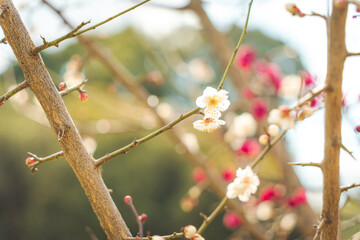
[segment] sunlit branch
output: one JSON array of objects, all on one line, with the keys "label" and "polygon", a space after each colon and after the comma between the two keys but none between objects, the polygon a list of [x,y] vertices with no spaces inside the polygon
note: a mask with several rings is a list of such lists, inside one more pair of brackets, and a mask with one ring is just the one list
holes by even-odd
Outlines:
[{"label": "sunlit branch", "polygon": [[119,13],[99,23],[83,30],[79,31],[83,26],[89,23],[90,22],[82,22],[82,23],[67,34],[55,40],[50,42],[46,42],[46,41],[43,37],[43,45],[36,47],[33,49],[33,53],[37,53],[52,46],[58,46],[59,43],[67,39],[72,38],[89,31],[94,29],[118,17],[152,0],[146,0],[144,1],[131,7],[126,10]]},{"label": "sunlit branch", "polygon": [[360,187],[360,184],[354,184],[356,183],[349,185],[340,187],[341,192],[348,191],[348,190],[356,187]]},{"label": "sunlit branch", "polygon": [[284,136],[287,131],[287,129],[285,129],[265,147],[255,160],[253,162],[250,166],[254,169],[256,166],[264,157],[278,141]]},{"label": "sunlit branch", "polygon": [[313,89],[310,92],[306,94],[302,97],[299,100],[292,108],[291,106],[291,110],[293,110],[302,106],[306,103],[310,101],[319,95],[323,92],[326,91],[326,85],[322,86],[320,86]]},{"label": "sunlit branch", "polygon": [[359,56],[360,54],[360,52],[349,52],[345,55],[348,57],[355,56]]},{"label": "sunlit branch", "polygon": [[205,230],[219,214],[222,211],[226,204],[229,199],[226,197],[224,197],[220,203],[216,208],[211,214],[209,217],[205,217],[205,218],[202,224],[198,230],[197,233],[201,235]]},{"label": "sunlit branch", "polygon": [[15,95],[15,94],[28,87],[28,85],[26,81],[21,82],[23,83],[18,84],[18,86],[13,89],[9,91],[5,94],[0,97],[0,103],[1,103],[7,100],[11,97]]},{"label": "sunlit branch", "polygon": [[217,90],[219,90],[218,91],[222,89],[224,82],[229,72],[231,66],[235,58],[239,48],[247,32],[247,28],[250,14],[251,10],[251,5],[252,7],[253,0],[251,0],[249,4],[249,6],[245,23],[242,33],[236,46],[234,50],[230,60],[228,64],[221,80]]},{"label": "sunlit branch", "polygon": [[60,92],[59,92],[62,97],[65,96],[70,93],[74,91],[76,91],[80,89],[87,81],[86,79],[84,80],[80,83],[72,87],[66,89]]},{"label": "sunlit branch", "polygon": [[310,14],[306,14],[306,16],[312,16],[319,17],[325,20],[326,22],[328,20],[326,16],[315,12],[311,12]]},{"label": "sunlit branch", "polygon": [[94,165],[99,166],[103,164],[113,158],[121,154],[125,153],[131,149],[153,138],[166,131],[170,129],[178,123],[183,120],[197,113],[199,113],[200,109],[201,108],[196,108],[185,114],[180,115],[180,117],[169,123],[161,128],[150,134],[138,140],[135,140],[131,143],[126,146],[106,155],[104,157],[97,159]]},{"label": "sunlit branch", "polygon": [[[173,234],[161,236],[162,238],[167,239],[174,239],[179,238],[184,239],[184,234],[182,233],[178,233],[174,232]],[[136,240],[139,238],[135,237],[130,237],[132,238],[125,238],[128,240]],[[150,236],[148,237],[144,237],[143,240],[150,240],[153,238]]]},{"label": "sunlit branch", "polygon": [[62,151],[55,153],[46,157],[41,158],[34,154],[30,152],[27,153],[35,159],[35,162],[29,166],[29,167],[33,173],[37,167],[42,164],[50,161],[55,160],[64,156],[64,154]]},{"label": "sunlit branch", "polygon": [[58,47],[59,43],[67,39],[68,39],[72,38],[76,36],[75,34],[85,25],[90,23],[90,21],[86,22],[83,22],[71,31],[65,35],[57,39],[50,42],[47,42],[44,37],[41,36],[41,37],[43,41],[43,45],[36,47],[32,50],[33,54],[39,53],[41,51],[52,46],[54,46]]},{"label": "sunlit branch", "polygon": [[287,163],[290,165],[297,166],[303,166],[301,167],[309,166],[321,168],[322,167],[320,163],[314,163],[312,162],[308,163],[292,162]]}]

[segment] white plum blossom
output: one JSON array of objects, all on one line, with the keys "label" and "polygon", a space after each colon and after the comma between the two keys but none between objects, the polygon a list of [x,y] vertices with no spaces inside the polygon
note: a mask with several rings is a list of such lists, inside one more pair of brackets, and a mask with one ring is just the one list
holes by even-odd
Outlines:
[{"label": "white plum blossom", "polygon": [[202,120],[198,120],[193,123],[194,128],[200,131],[204,132],[208,132],[208,133],[212,132],[217,129],[222,125],[225,125],[225,121],[217,119],[218,118],[212,118],[208,116],[205,115],[204,119]]},{"label": "white plum blossom", "polygon": [[254,194],[257,190],[257,188],[260,183],[260,181],[257,175],[252,171],[251,167],[248,166],[244,169],[239,168],[236,172],[236,177],[233,182],[229,184],[227,188],[227,192],[226,196],[230,199],[234,199],[234,198],[238,197],[240,201],[245,202],[247,202],[252,194]]},{"label": "white plum blossom", "polygon": [[275,124],[285,129],[290,129],[294,127],[294,121],[291,116],[291,109],[287,106],[280,106],[279,108],[271,110],[267,119],[268,123],[271,124]]},{"label": "white plum blossom", "polygon": [[245,112],[240,115],[235,117],[233,121],[233,125],[231,130],[233,131],[235,135],[239,137],[244,138],[250,137],[256,134],[257,128],[257,122],[254,118],[253,115],[247,112]]},{"label": "white plum blossom", "polygon": [[216,119],[220,117],[221,115],[221,111],[225,111],[229,106],[230,105],[230,101],[228,99],[228,93],[226,90],[222,90],[218,91],[214,88],[210,87],[208,87],[203,91],[203,95],[197,98],[196,103],[197,106],[201,108],[205,108],[204,111],[205,115],[209,116],[212,118]]},{"label": "white plum blossom", "polygon": [[194,236],[196,234],[197,230],[195,226],[192,225],[188,225],[184,227],[183,230],[184,235],[186,238],[190,238]]},{"label": "white plum blossom", "polygon": [[294,99],[298,97],[300,92],[301,86],[302,81],[300,76],[296,75],[289,75],[285,77],[284,77],[281,84],[281,89],[280,87],[279,93],[280,97],[287,99]]},{"label": "white plum blossom", "polygon": [[277,125],[273,124],[272,124],[270,125],[269,125],[267,129],[268,133],[271,137],[275,137],[279,135],[280,131],[279,127]]}]

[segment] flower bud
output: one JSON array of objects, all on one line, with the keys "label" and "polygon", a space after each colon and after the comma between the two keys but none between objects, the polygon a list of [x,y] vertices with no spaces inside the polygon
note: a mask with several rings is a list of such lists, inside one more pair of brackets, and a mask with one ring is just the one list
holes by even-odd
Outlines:
[{"label": "flower bud", "polygon": [[285,5],[285,9],[293,15],[293,16],[298,15],[299,17],[303,17],[307,14],[302,13],[300,9],[295,5],[297,4],[292,3],[288,3]]},{"label": "flower bud", "polygon": [[360,125],[359,125],[355,127],[355,131],[359,133],[360,131]]},{"label": "flower bud", "polygon": [[124,198],[124,202],[129,205],[130,204],[132,203],[132,197],[130,195],[126,195]]},{"label": "flower bud", "polygon": [[82,102],[86,102],[88,100],[88,96],[85,92],[81,92],[79,96],[79,97]]},{"label": "flower bud", "polygon": [[268,132],[271,137],[275,137],[279,135],[280,131],[279,127],[277,125],[273,124],[271,124],[268,128],[267,130]]},{"label": "flower bud", "polygon": [[0,104],[0,107],[4,105],[5,102],[3,100]]},{"label": "flower bud", "polygon": [[191,239],[192,240],[205,240],[200,234],[196,234],[192,236]]},{"label": "flower bud", "polygon": [[35,160],[34,157],[28,157],[27,159],[26,157],[25,163],[28,167],[29,166],[33,164],[34,162],[35,164]]},{"label": "flower bud", "polygon": [[64,91],[67,87],[65,82],[60,82],[59,86],[58,86],[60,91]]},{"label": "flower bud", "polygon": [[267,145],[269,141],[269,135],[265,134],[264,134],[260,136],[259,139],[259,143],[262,145]]},{"label": "flower bud", "polygon": [[143,225],[145,223],[147,219],[147,215],[145,214],[141,214],[139,217],[139,219]]},{"label": "flower bud", "polygon": [[188,225],[184,227],[183,230],[184,235],[186,238],[190,238],[194,236],[196,234],[197,230],[195,226],[192,225]]}]

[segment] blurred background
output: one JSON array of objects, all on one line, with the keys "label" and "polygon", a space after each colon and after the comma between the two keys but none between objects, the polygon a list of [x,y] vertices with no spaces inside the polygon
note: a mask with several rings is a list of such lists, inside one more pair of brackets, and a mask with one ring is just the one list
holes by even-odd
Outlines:
[{"label": "blurred background", "polygon": [[[84,35],[93,45],[81,44],[75,39],[65,41],[56,48],[45,50],[41,54],[56,86],[63,81],[70,87],[85,79],[89,79],[84,88],[88,96],[88,102],[79,101],[79,93],[75,91],[63,98],[89,152],[98,158],[150,133],[165,123],[194,108],[196,99],[207,86],[217,86],[244,25],[248,2],[229,0],[223,1],[209,0],[200,5],[200,1],[174,0],[170,2],[160,0],[149,3]],[[112,191],[113,198],[133,234],[137,232],[135,217],[123,202],[123,196],[132,195],[137,211],[149,215],[144,229],[151,234],[170,234],[189,224],[199,226],[203,220],[199,213],[209,214],[220,202],[215,193],[209,189],[204,172],[189,161],[193,157],[203,159],[222,176],[221,183],[224,187],[231,180],[237,167],[246,165],[253,160],[262,148],[255,139],[265,131],[267,113],[278,105],[296,103],[301,82],[307,73],[312,82],[303,88],[303,93],[324,82],[326,70],[326,31],[323,19],[312,17],[298,18],[285,11],[285,1],[254,1],[247,35],[224,88],[229,91],[231,107],[222,117],[228,124],[212,134],[202,133],[193,129],[192,123],[202,116],[193,116],[179,124],[172,130],[180,141],[176,142],[167,132],[106,163],[102,169],[104,181]],[[43,158],[61,150],[34,95],[27,89],[7,101],[0,109],[0,239],[90,239],[86,226],[100,239],[106,239],[88,202],[70,167],[63,158],[38,166],[38,173],[32,174],[24,162],[29,151]],[[296,124],[295,129],[288,132],[284,141],[267,156],[257,171],[262,179],[257,196],[244,206],[247,218],[265,234],[278,239],[312,239],[311,227],[321,210],[322,175],[318,169],[304,168],[294,168],[287,166],[287,161],[320,162],[323,154],[323,112],[319,98],[313,116]],[[41,44],[40,34],[49,41],[68,33],[69,29],[57,14],[40,1],[25,1],[14,1],[37,46]],[[92,20],[90,24],[97,23],[137,3],[133,1],[61,1],[51,0],[51,4],[62,11],[64,17],[75,26],[82,21]],[[344,76],[344,144],[358,157],[358,136],[353,130],[359,123],[359,90],[356,67],[359,63],[356,57],[347,61]],[[204,235],[205,239],[254,239],[242,224],[242,217],[230,208],[211,225]],[[341,203],[344,239],[348,239],[360,230],[359,190],[355,189],[342,195]],[[25,79],[13,56],[9,45],[0,44],[0,95]],[[343,184],[359,183],[359,163],[344,152],[341,157],[341,180]],[[354,7],[349,7],[349,32],[347,41],[350,51],[359,51],[359,33],[354,30],[359,24]],[[300,9],[307,13],[314,11],[327,15],[327,1],[298,1]],[[112,63],[120,73],[116,75],[107,62]],[[130,89],[124,86],[121,77],[130,82]],[[136,96],[134,89],[141,89],[145,94]],[[105,60],[94,51],[94,43],[95,49],[107,56]]]}]

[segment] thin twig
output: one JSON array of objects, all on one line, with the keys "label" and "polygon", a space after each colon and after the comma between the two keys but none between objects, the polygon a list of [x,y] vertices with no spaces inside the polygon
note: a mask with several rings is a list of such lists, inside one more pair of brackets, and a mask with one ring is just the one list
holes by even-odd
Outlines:
[{"label": "thin twig", "polygon": [[322,168],[321,163],[314,163],[312,162],[308,163],[292,162],[287,163],[290,165],[297,166],[303,166],[301,167],[309,166],[321,168],[321,166]]},{"label": "thin twig", "polygon": [[169,123],[161,128],[157,130],[138,140],[135,140],[131,143],[126,146],[119,149],[113,152],[102,157],[95,161],[95,165],[98,167],[100,166],[111,159],[121,154],[125,153],[131,149],[153,138],[166,131],[170,129],[178,123],[187,118],[197,113],[199,113],[200,109],[201,108],[196,108],[185,114],[180,115],[180,117]]},{"label": "thin twig", "polygon": [[7,93],[0,97],[0,103],[5,101],[7,100],[14,95],[24,89],[28,87],[28,85],[26,81],[24,81],[19,84],[13,89],[7,92]]},{"label": "thin twig", "polygon": [[342,192],[347,191],[350,189],[357,187],[360,187],[360,184],[354,184],[356,183],[349,185],[340,187],[340,191]]},{"label": "thin twig", "polygon": [[323,92],[326,91],[327,87],[326,85],[322,85],[324,86],[320,86],[313,89],[308,93],[306,94],[302,97],[299,100],[291,109],[292,110],[296,109],[302,106],[306,103],[310,101],[319,95]]},{"label": "thin twig", "polygon": [[[182,233],[178,233],[174,232],[173,234],[161,236],[162,238],[167,239],[171,239],[182,238],[182,239],[184,238],[184,234]],[[143,238],[143,240],[149,240],[153,239],[153,236],[150,236]],[[126,240],[136,240],[139,238],[135,237],[130,237],[132,238],[126,238]]]},{"label": "thin twig", "polygon": [[321,231],[324,226],[326,222],[326,219],[324,218],[322,218],[318,226],[316,226],[316,232],[314,237],[313,240],[317,240],[320,236]]},{"label": "thin twig", "polygon": [[306,16],[312,16],[319,17],[325,20],[326,22],[328,19],[326,16],[312,11],[311,14],[306,14]]},{"label": "thin twig", "polygon": [[278,141],[284,136],[287,131],[287,129],[285,129],[274,139],[266,146],[258,156],[253,162],[250,166],[253,170],[256,166],[264,157]]},{"label": "thin twig", "polygon": [[85,230],[88,234],[91,240],[99,240],[95,234],[89,226],[87,226],[86,225]]},{"label": "thin twig", "polygon": [[29,167],[32,172],[36,172],[36,170],[35,170],[38,166],[42,164],[50,161],[55,160],[64,156],[63,150],[59,152],[55,153],[46,157],[41,158],[34,154],[30,152],[28,152],[28,155],[32,156],[35,160],[35,162],[33,164],[29,165]]},{"label": "thin twig", "polygon": [[212,222],[218,215],[223,209],[224,208],[226,204],[229,199],[226,197],[224,197],[220,203],[216,208],[211,214],[210,216],[205,218],[202,224],[198,230],[197,233],[201,235],[205,230]]},{"label": "thin twig", "polygon": [[247,28],[249,20],[250,12],[251,12],[251,8],[253,1],[254,0],[249,1],[249,5],[246,19],[244,27],[242,33],[236,46],[234,50],[230,60],[228,64],[221,80],[217,90],[220,91],[222,88],[225,80],[229,72],[231,66],[235,58],[239,48],[247,32]]},{"label": "thin twig", "polygon": [[68,94],[72,92],[80,89],[87,81],[87,79],[84,80],[80,83],[72,87],[66,89],[60,92],[59,92],[62,97],[67,95]]},{"label": "thin twig", "polygon": [[[50,42],[46,42],[44,39],[44,44],[40,46],[34,48],[33,51],[34,54],[38,53],[43,50],[53,46],[58,46],[59,43],[67,39],[72,38],[89,31],[94,29],[118,17],[152,0],[146,0],[144,1],[131,7],[126,10],[119,13],[95,25],[85,29],[81,31],[79,31],[83,26],[89,23],[90,22],[83,22],[67,34],[55,40]],[[46,4],[47,2],[42,1]]]}]

